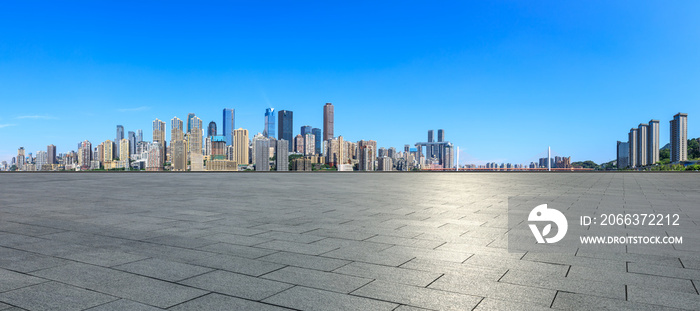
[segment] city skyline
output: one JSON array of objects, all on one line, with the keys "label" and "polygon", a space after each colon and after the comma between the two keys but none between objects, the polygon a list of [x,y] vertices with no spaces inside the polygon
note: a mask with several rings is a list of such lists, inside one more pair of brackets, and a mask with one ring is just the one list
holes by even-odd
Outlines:
[{"label": "city skyline", "polygon": [[[690,68],[700,66],[697,17],[700,4],[690,3],[624,5],[616,3],[554,4],[516,4],[452,3],[442,7],[384,3],[376,5],[306,4],[271,6],[259,4],[228,4],[206,14],[207,20],[195,17],[202,8],[174,4],[165,8],[143,3],[139,9],[92,4],[78,8],[51,2],[37,5],[13,3],[0,13],[0,23],[7,31],[0,46],[0,100],[4,105],[0,121],[0,160],[9,161],[22,145],[28,153],[36,153],[52,143],[60,154],[76,149],[77,142],[88,140],[95,143],[114,138],[114,125],[123,125],[126,131],[145,130],[143,140],[151,140],[149,125],[156,118],[167,122],[174,116],[184,119],[192,111],[206,124],[214,120],[222,131],[222,107],[236,109],[236,128],[247,128],[254,134],[263,130],[259,115],[266,108],[295,111],[295,124],[323,129],[323,116],[317,107],[328,101],[335,105],[335,135],[342,134],[348,140],[374,139],[380,146],[397,148],[423,139],[425,129],[445,128],[459,152],[459,163],[529,163],[538,160],[546,146],[577,161],[607,162],[616,158],[611,142],[624,140],[629,127],[651,117],[658,119],[682,111],[690,116],[687,138],[700,137],[700,127],[693,126],[692,116],[700,115],[700,96],[693,87],[700,79]],[[668,126],[660,126],[660,146],[670,142]],[[185,29],[176,21],[193,18],[193,23]],[[319,23],[327,13],[334,17],[334,23]]]}]

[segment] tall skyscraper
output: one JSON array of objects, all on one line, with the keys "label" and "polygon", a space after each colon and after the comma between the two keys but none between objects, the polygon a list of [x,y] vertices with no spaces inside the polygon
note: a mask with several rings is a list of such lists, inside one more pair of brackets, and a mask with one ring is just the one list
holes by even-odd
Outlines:
[{"label": "tall skyscraper", "polygon": [[648,125],[646,124],[639,124],[637,135],[637,141],[636,145],[637,149],[637,153],[636,158],[639,166],[647,166],[647,155]]},{"label": "tall skyscraper", "polygon": [[312,133],[308,133],[302,137],[304,137],[304,155],[314,155],[316,150],[315,145],[315,137]]},{"label": "tall skyscraper", "polygon": [[24,168],[26,161],[25,154],[25,150],[22,146],[18,149],[18,153],[16,161],[17,170],[21,170]]},{"label": "tall skyscraper", "polygon": [[264,125],[263,136],[268,137],[274,137],[275,135],[275,112],[274,108],[267,108],[265,112]]},{"label": "tall skyscraper", "polygon": [[438,129],[437,136],[437,141],[440,142],[444,142],[444,129]]},{"label": "tall skyscraper", "polygon": [[312,133],[312,126],[308,125],[307,125],[300,127],[300,133],[303,137],[304,136],[307,134]]},{"label": "tall skyscraper", "polygon": [[143,133],[142,129],[138,129],[136,135],[136,142],[138,143],[143,141]]},{"label": "tall skyscraper", "polygon": [[687,114],[683,113],[679,113],[674,115],[674,119],[670,121],[670,161],[674,163],[687,160]]},{"label": "tall skyscraper", "polygon": [[48,164],[57,164],[56,153],[56,146],[52,144],[47,146],[47,155],[48,159],[47,160]]},{"label": "tall skyscraper", "polygon": [[203,124],[201,119],[193,115],[190,121],[191,126],[188,132],[188,157],[190,152],[198,155],[202,155],[202,150],[203,142],[202,144],[203,130]]},{"label": "tall skyscraper", "polygon": [[130,146],[130,140],[129,140],[125,138],[121,140],[119,144],[120,148],[120,152],[119,157],[120,161],[124,161],[129,159],[130,157],[130,152],[129,154]]},{"label": "tall skyscraper", "polygon": [[633,127],[630,131],[628,138],[629,146],[629,163],[631,168],[639,167],[639,163],[637,157],[637,145],[636,147],[638,140],[638,129],[634,128]]},{"label": "tall skyscraper", "polygon": [[173,119],[171,119],[171,142],[182,141],[184,140],[183,121],[176,117],[173,117]]},{"label": "tall skyscraper", "polygon": [[255,156],[255,171],[270,171],[269,160],[270,156],[270,152],[269,139],[265,138],[255,140],[254,150]]},{"label": "tall skyscraper", "polygon": [[117,125],[116,130],[116,136],[115,140],[116,146],[116,154],[119,155],[120,153],[119,144],[120,140],[125,138],[124,133],[124,127],[121,125]]},{"label": "tall skyscraper", "polygon": [[[433,158],[435,155],[434,145],[427,145],[426,148],[426,157],[429,158]],[[434,142],[434,134],[433,130],[428,130],[428,142]]]},{"label": "tall skyscraper", "polygon": [[153,120],[153,142],[157,142],[163,144],[166,142],[166,126],[165,122],[158,119]]},{"label": "tall skyscraper", "polygon": [[[87,140],[86,140],[81,143],[81,146],[79,150],[79,164],[81,167],[81,169],[88,169],[90,166],[90,162],[92,159],[92,147],[91,143]],[[128,151],[128,147],[127,145],[127,149]]]},{"label": "tall skyscraper", "polygon": [[291,152],[293,148],[292,142],[294,137],[293,134],[293,112],[286,110],[279,110],[278,113],[278,139],[282,139],[287,140],[288,152]]},{"label": "tall skyscraper", "polygon": [[332,139],[334,136],[334,106],[330,103],[326,103],[323,109],[323,139],[324,141]]},{"label": "tall skyscraper", "polygon": [[[277,140],[276,157],[276,171],[289,171],[289,160],[288,162],[289,156],[289,150],[288,146],[290,142],[284,139]],[[281,116],[281,110],[280,113]]]},{"label": "tall skyscraper", "polygon": [[224,108],[223,111],[223,119],[222,126],[223,130],[222,135],[226,137],[226,145],[233,145],[233,141],[235,128],[235,113],[234,109]]},{"label": "tall skyscraper", "polygon": [[187,168],[186,143],[184,140],[171,140],[171,166],[174,171],[185,171]]},{"label": "tall skyscraper", "polygon": [[233,159],[237,164],[242,165],[249,165],[249,137],[248,130],[240,128],[234,131],[233,152],[234,156]]},{"label": "tall skyscraper", "polygon": [[313,128],[311,133],[314,135],[315,139],[315,154],[322,154],[322,150],[323,144],[321,139],[322,139],[321,129],[317,128]]},{"label": "tall skyscraper", "polygon": [[113,157],[114,153],[113,148],[114,145],[112,141],[108,140],[104,142],[103,143],[103,164],[109,162],[113,161]]},{"label": "tall skyscraper", "polygon": [[193,119],[196,117],[194,113],[188,113],[187,120],[187,124],[186,133],[190,133],[194,125],[193,123]]},{"label": "tall skyscraper", "polygon": [[136,143],[137,139],[136,137],[136,133],[132,131],[130,131],[128,132],[129,150],[129,155],[135,154],[136,152]]},{"label": "tall skyscraper", "polygon": [[626,142],[617,141],[617,165],[618,169],[623,169],[628,167],[629,165],[629,144],[630,143]]},{"label": "tall skyscraper", "polygon": [[217,136],[217,127],[215,122],[213,121],[211,121],[208,126],[207,137]]},{"label": "tall skyscraper", "polygon": [[377,149],[377,142],[372,140],[366,141],[362,140],[357,142],[358,148],[359,160],[358,169],[361,171],[375,171],[375,161]]},{"label": "tall skyscraper", "polygon": [[660,125],[659,120],[653,120],[653,119],[649,121],[647,129],[647,165],[653,165],[659,161],[659,151],[660,147],[659,136],[659,129]]},{"label": "tall skyscraper", "polygon": [[295,137],[294,142],[294,150],[296,153],[300,153],[303,154],[304,152],[304,136],[303,136],[300,134],[299,134]]}]

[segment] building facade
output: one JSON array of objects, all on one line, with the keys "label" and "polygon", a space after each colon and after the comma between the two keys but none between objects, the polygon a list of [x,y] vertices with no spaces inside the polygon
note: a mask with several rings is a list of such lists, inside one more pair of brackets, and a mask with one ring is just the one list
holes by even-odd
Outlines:
[{"label": "building facade", "polygon": [[240,128],[241,129],[234,130],[233,153],[233,160],[239,165],[249,165],[249,134],[248,130]]},{"label": "building facade", "polygon": [[224,108],[223,110],[222,135],[226,137],[226,145],[233,145],[234,134],[235,128],[235,113],[234,109]]},{"label": "building facade", "polygon": [[286,110],[279,110],[278,113],[278,139],[283,139],[287,141],[288,151],[289,152],[293,151],[293,146],[292,142],[294,137],[293,134],[293,112]]},{"label": "building facade", "polygon": [[687,160],[687,114],[683,113],[679,113],[673,116],[675,117],[670,122],[670,162],[675,163]]},{"label": "building facade", "polygon": [[276,157],[275,155],[276,161],[276,171],[289,171],[289,141],[282,139],[277,140]]},{"label": "building facade", "polygon": [[326,103],[323,108],[323,140],[326,141],[332,139],[334,136],[334,106],[330,103]]},{"label": "building facade", "polygon": [[276,132],[275,133],[276,128],[275,121],[276,123],[275,117],[275,113],[276,115],[274,108],[267,108],[265,112],[263,136],[268,137],[274,137]]}]

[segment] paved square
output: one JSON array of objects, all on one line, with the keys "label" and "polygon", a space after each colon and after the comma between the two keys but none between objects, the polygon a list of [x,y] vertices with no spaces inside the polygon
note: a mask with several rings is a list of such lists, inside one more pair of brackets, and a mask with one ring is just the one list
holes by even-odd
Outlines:
[{"label": "paved square", "polygon": [[[0,174],[0,310],[422,310],[530,310],[559,309],[700,310],[700,175],[689,173],[228,173],[133,173],[52,173]],[[618,252],[579,251],[558,253],[508,252],[508,198],[521,196],[554,198],[580,215],[610,209],[630,213],[651,208],[655,213],[679,213],[681,223],[673,233],[683,236],[683,244],[651,248],[624,244]]]}]

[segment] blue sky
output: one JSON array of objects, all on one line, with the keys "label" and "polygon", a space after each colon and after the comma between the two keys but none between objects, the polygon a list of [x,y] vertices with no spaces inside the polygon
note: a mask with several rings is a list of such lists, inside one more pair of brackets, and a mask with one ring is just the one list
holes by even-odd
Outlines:
[{"label": "blue sky", "polygon": [[694,120],[700,113],[700,1],[584,1],[580,3],[553,1],[359,1],[343,3],[335,1],[268,1],[182,2],[120,1],[62,2],[18,1],[1,5],[0,20],[0,160],[10,160],[20,146],[33,153],[55,143],[60,153],[72,150],[85,138],[95,143],[114,138],[117,123],[129,130],[144,129],[144,139],[151,140],[151,120],[185,119],[188,112],[195,112],[206,124],[214,119],[221,130],[222,108],[236,108],[236,126],[262,133],[264,109],[270,107],[294,111],[295,135],[302,125],[322,126],[322,106],[327,102],[335,103],[335,134],[350,140],[375,139],[383,147],[398,147],[426,140],[427,130],[445,128],[446,138],[461,148],[461,163],[505,162],[528,163],[541,156],[549,144],[557,155],[572,156],[572,161],[589,160],[602,162],[614,159],[616,140],[625,140],[630,128],[654,118],[661,121],[661,145],[669,142],[669,121],[676,112],[689,113],[689,137],[700,137],[700,128]]}]

